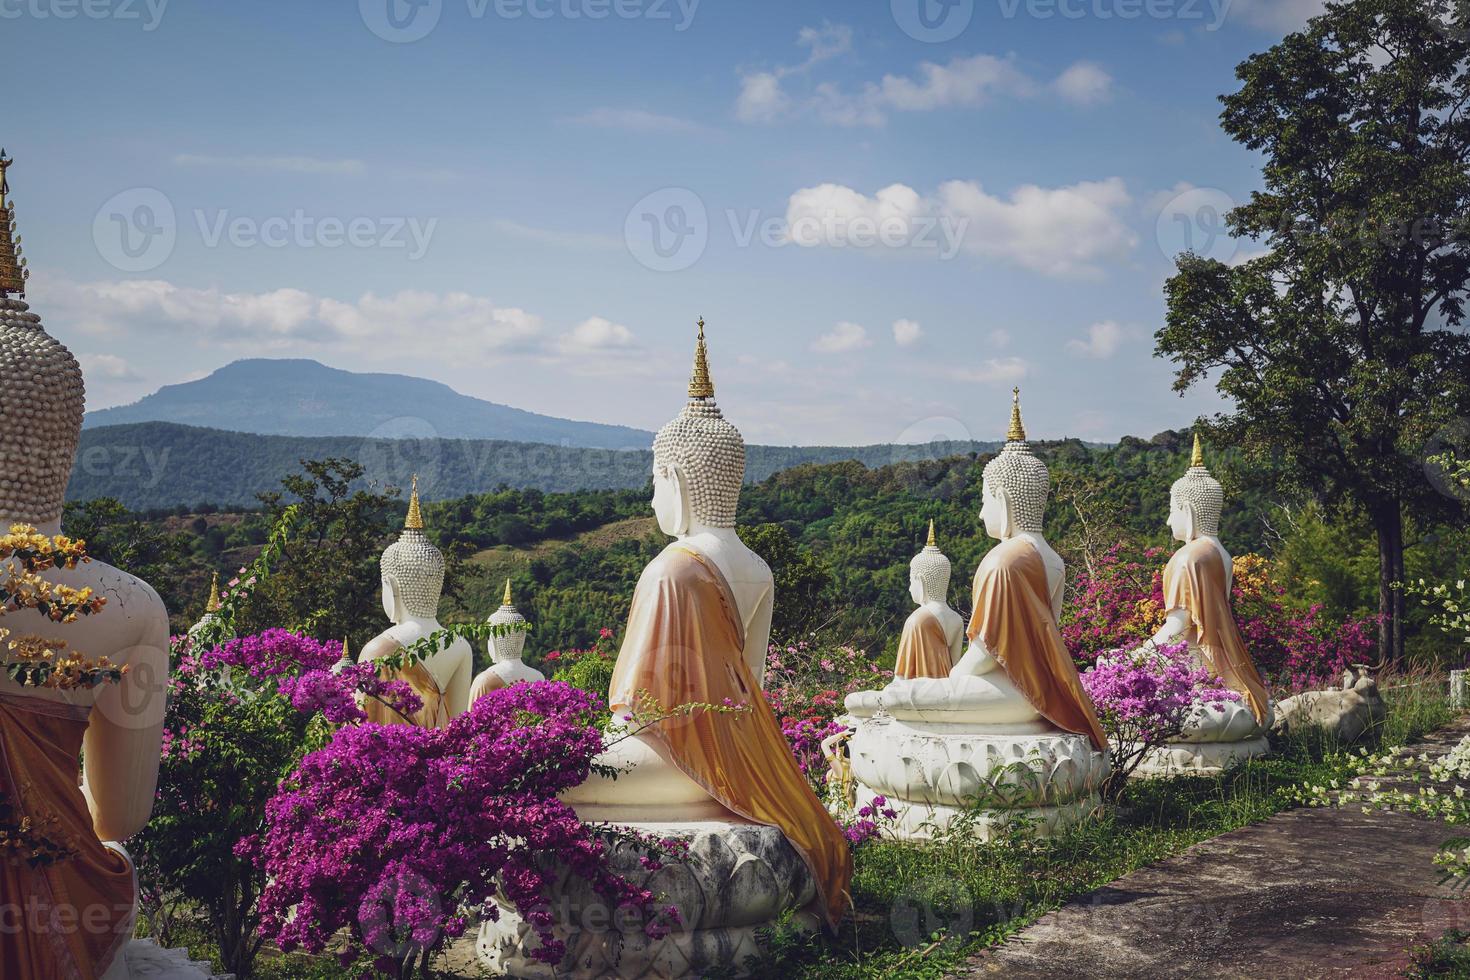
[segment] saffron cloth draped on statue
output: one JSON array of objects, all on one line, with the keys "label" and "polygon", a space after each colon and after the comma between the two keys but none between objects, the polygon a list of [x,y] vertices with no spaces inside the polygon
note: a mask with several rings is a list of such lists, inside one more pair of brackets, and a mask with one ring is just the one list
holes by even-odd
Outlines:
[{"label": "saffron cloth draped on statue", "polygon": [[[134,881],[132,868],[122,854],[105,846],[97,839],[87,803],[78,784],[80,752],[91,708],[0,691],[0,802],[9,807],[6,826],[28,821],[26,837],[0,850],[0,908],[6,919],[0,923],[0,977],[18,980],[94,980],[108,967],[131,935]],[[33,867],[27,860],[39,839],[63,851],[55,860]]]},{"label": "saffron cloth draped on statue", "polygon": [[1269,698],[1265,685],[1249,655],[1235,622],[1230,604],[1224,555],[1209,539],[1199,538],[1177,551],[1166,567],[1162,580],[1165,610],[1183,609],[1188,612],[1197,634],[1197,644],[1205,666],[1230,688],[1245,697],[1258,722],[1264,724],[1268,712]]},{"label": "saffron cloth draped on statue", "polygon": [[905,678],[947,678],[954,665],[952,656],[942,623],[930,610],[921,607],[906,621],[899,644],[894,676]]},{"label": "saffron cloth draped on statue", "polygon": [[1062,639],[1051,603],[1045,565],[1039,552],[1029,540],[1020,536],[1008,539],[993,549],[980,564],[974,584],[974,609],[967,633],[971,640],[980,639],[987,651],[1001,664],[1010,680],[1037,712],[1060,729],[1088,737],[1099,751],[1106,751],[1107,742],[1091,700],[1083,688],[1074,663]]},{"label": "saffron cloth draped on statue", "polygon": [[370,722],[380,724],[411,724],[422,728],[437,729],[447,728],[450,721],[448,706],[444,695],[428,669],[420,662],[398,671],[383,670],[378,673],[383,680],[397,679],[407,682],[423,704],[421,709],[407,718],[377,698],[367,698],[361,705]]},{"label": "saffron cloth draped on statue", "polygon": [[843,834],[802,775],[781,730],[744,657],[744,631],[732,590],[715,565],[690,549],[670,548],[647,567],[634,594],[627,630],[610,687],[609,703],[615,713],[625,713],[650,697],[665,711],[689,704],[743,704],[748,709],[732,713],[703,710],[663,720],[650,730],[667,748],[675,765],[725,807],[743,818],[780,829],[813,871],[825,920],[835,929],[848,903],[852,869],[849,848]]}]

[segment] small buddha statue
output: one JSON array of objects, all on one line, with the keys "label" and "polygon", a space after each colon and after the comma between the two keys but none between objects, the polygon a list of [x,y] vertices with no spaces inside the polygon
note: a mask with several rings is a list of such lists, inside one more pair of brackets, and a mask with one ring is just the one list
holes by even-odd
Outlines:
[{"label": "small buddha statue", "polygon": [[[364,645],[361,656],[362,661],[377,661],[443,629],[436,619],[447,565],[441,552],[431,544],[425,534],[417,480],[414,476],[408,512],[400,538],[386,549],[380,561],[383,609],[394,625]],[[467,641],[457,638],[446,648],[419,663],[394,673],[395,678],[406,681],[423,701],[423,707],[409,719],[377,699],[368,699],[363,706],[371,722],[386,724],[413,724],[428,728],[445,728],[451,719],[467,710],[474,653]]]},{"label": "small buddha statue", "polygon": [[910,595],[918,607],[906,622],[900,639],[894,676],[905,678],[947,678],[964,650],[965,620],[949,606],[947,599],[952,571],[951,562],[937,546],[934,522],[930,520],[926,546],[910,563]]},{"label": "small buddha statue", "polygon": [[188,631],[187,635],[192,642],[203,630],[219,619],[218,614],[222,607],[219,585],[219,577],[217,572],[212,575],[211,583],[203,615]]},{"label": "small buddha statue", "polygon": [[[137,897],[132,862],[120,843],[146,826],[155,797],[169,675],[169,621],[164,605],[149,584],[94,559],[71,569],[55,568],[41,574],[50,583],[91,590],[108,601],[101,614],[58,625],[31,609],[7,614],[2,622],[12,635],[62,640],[79,656],[94,663],[104,657],[127,669],[120,682],[93,688],[57,689],[22,686],[0,671],[0,797],[14,820],[26,819],[45,839],[65,846],[70,853],[55,862],[34,866],[22,859],[0,861],[0,897],[18,915],[0,943],[0,978],[76,977],[88,980],[127,969],[122,952],[133,936]],[[12,235],[14,220],[4,173],[11,161],[0,150],[0,532],[24,523],[49,536],[59,534],[64,495],[80,436],[85,401],[82,371],[67,348],[49,335],[23,298],[25,281]]]},{"label": "small buddha statue", "polygon": [[1140,771],[1176,770],[1211,771],[1267,750],[1265,735],[1272,721],[1272,707],[1267,688],[1252,661],[1233,617],[1230,598],[1233,581],[1233,560],[1218,537],[1224,501],[1223,488],[1206,467],[1200,440],[1196,433],[1190,468],[1172,487],[1169,526],[1173,537],[1182,543],[1164,570],[1163,587],[1166,621],[1147,643],[1155,647],[1186,640],[1195,662],[1241,696],[1241,702],[1197,709],[1182,738],[1146,760]]},{"label": "small buddha statue", "polygon": [[[615,718],[643,713],[651,702],[674,715],[619,743],[597,761],[622,772],[615,780],[595,775],[565,796],[584,819],[627,824],[706,821],[777,828],[800,854],[817,886],[816,910],[832,925],[842,917],[852,871],[848,844],[799,769],[761,690],[774,601],[774,581],[768,565],[742,543],[734,528],[745,463],[744,439],[716,404],[701,319],[688,404],[655,437],[652,506],[661,529],[676,539],[642,571],[607,699]],[[681,705],[739,705],[741,710],[676,712]]]},{"label": "small buddha statue", "polygon": [[[533,683],[545,680],[543,673],[524,664],[522,657],[527,635],[524,630],[516,629],[499,636],[492,636],[486,645],[493,664],[475,678],[470,690],[469,699],[470,704],[492,691],[521,682]],[[510,578],[506,581],[503,601],[498,610],[489,617],[488,622],[492,625],[509,627],[527,623],[513,603]]]},{"label": "small buddha statue", "polygon": [[[1046,830],[1078,818],[1106,774],[1106,738],[1058,627],[1065,573],[1064,563],[1043,537],[1043,517],[1049,490],[1049,473],[1027,443],[1016,389],[1006,445],[983,470],[981,519],[987,534],[1000,542],[985,555],[975,575],[973,609],[965,634],[969,646],[944,676],[907,670],[881,691],[856,692],[845,699],[854,732],[847,745],[859,804],[883,795],[899,812],[897,835],[920,840],[979,802],[985,815],[976,827],[987,834],[990,820],[1005,821],[1012,811],[1025,809]],[[1022,775],[1012,764],[1021,762],[1030,775]],[[998,794],[999,784],[1013,784],[1008,791]]]}]

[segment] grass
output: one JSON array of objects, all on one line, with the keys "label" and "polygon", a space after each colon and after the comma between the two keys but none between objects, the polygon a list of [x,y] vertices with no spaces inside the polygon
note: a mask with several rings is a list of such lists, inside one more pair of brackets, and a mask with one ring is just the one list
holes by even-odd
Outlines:
[{"label": "grass", "polygon": [[[939,978],[949,975],[978,950],[1001,943],[1063,903],[1200,842],[1259,821],[1292,807],[1297,787],[1344,777],[1340,746],[1321,732],[1307,732],[1280,741],[1273,756],[1253,761],[1227,775],[1138,781],[1129,787],[1122,806],[1053,838],[1032,841],[1019,836],[986,843],[960,831],[925,846],[887,842],[870,844],[858,853],[853,889],[856,912],[836,939],[777,937],[775,961],[761,972],[809,980],[855,980],[859,978]],[[1385,745],[1407,744],[1449,723],[1454,717],[1440,684],[1413,684],[1384,692],[1390,710],[1376,740]]]}]

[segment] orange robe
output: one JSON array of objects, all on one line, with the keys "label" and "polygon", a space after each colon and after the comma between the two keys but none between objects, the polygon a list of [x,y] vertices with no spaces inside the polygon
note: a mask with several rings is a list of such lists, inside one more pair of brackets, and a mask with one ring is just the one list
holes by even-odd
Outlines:
[{"label": "orange robe", "polygon": [[904,678],[947,678],[954,665],[953,657],[942,623],[932,611],[921,606],[906,621],[899,643],[894,676]]},{"label": "orange robe", "polygon": [[1235,622],[1230,604],[1224,555],[1210,540],[1201,538],[1180,547],[1166,567],[1163,578],[1165,610],[1183,609],[1188,612],[1197,636],[1197,645],[1205,664],[1225,685],[1243,696],[1259,723],[1264,724],[1269,706],[1269,696],[1264,683],[1247,650]]},{"label": "orange robe", "polygon": [[399,671],[379,671],[380,677],[385,680],[396,679],[406,681],[423,702],[422,708],[407,718],[377,698],[366,698],[362,705],[369,722],[380,724],[412,724],[423,728],[438,729],[447,728],[450,722],[448,707],[444,694],[425,665],[418,663]]},{"label": "orange robe", "polygon": [[749,710],[732,713],[706,711],[665,719],[648,730],[666,746],[675,765],[725,807],[750,821],[779,829],[811,868],[825,919],[835,930],[850,900],[851,854],[845,838],[800,771],[778,723],[744,657],[744,631],[732,590],[714,564],[690,549],[671,546],[645,570],[633,597],[627,630],[610,686],[609,704],[616,714],[637,707],[643,697],[652,697],[666,711],[688,704],[744,703]]},{"label": "orange robe", "polygon": [[1088,737],[1099,751],[1104,751],[1108,744],[1094,707],[1081,682],[1075,664],[1064,643],[1052,608],[1044,561],[1033,544],[1021,536],[1000,543],[981,563],[974,583],[974,609],[968,631],[969,640],[981,639],[986,650],[1001,664],[1010,680],[1037,712],[1060,729]]},{"label": "orange robe", "polygon": [[52,863],[32,867],[24,858],[24,851],[0,850],[0,977],[18,980],[94,980],[107,969],[131,936],[129,927],[135,894],[133,869],[121,854],[104,846],[97,838],[87,804],[79,785],[79,758],[91,708],[0,691],[0,801],[12,808],[10,822],[29,817],[32,833],[70,852]]}]

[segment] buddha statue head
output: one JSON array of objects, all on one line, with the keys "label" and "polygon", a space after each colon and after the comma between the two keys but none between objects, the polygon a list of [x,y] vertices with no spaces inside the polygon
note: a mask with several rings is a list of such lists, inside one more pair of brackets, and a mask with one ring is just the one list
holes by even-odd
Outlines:
[{"label": "buddha statue head", "polygon": [[984,468],[983,474],[981,518],[990,537],[1004,540],[1023,532],[1040,534],[1043,530],[1043,519],[1049,492],[1049,473],[1044,463],[1032,453],[1027,442],[1019,404],[1019,387],[1013,390],[1013,402],[1007,441],[1002,449]]},{"label": "buddha statue head", "polygon": [[692,376],[688,388],[689,401],[679,415],[660,430],[653,443],[653,506],[660,528],[669,535],[683,537],[696,528],[733,529],[745,467],[745,443],[739,431],[724,418],[714,398],[714,388],[708,369],[703,322],[701,318]]},{"label": "buddha statue head", "polygon": [[952,570],[951,562],[937,546],[934,523],[931,519],[925,548],[911,560],[910,593],[915,603],[922,605],[931,602],[947,602]]},{"label": "buddha statue head", "polygon": [[1195,433],[1191,464],[1185,475],[1174,483],[1171,489],[1171,504],[1168,523],[1175,540],[1187,542],[1201,536],[1217,536],[1224,503],[1223,486],[1213,478],[1204,461],[1200,437]]},{"label": "buddha statue head", "polygon": [[85,406],[85,392],[80,366],[67,348],[46,333],[39,318],[23,299],[27,274],[16,236],[13,208],[5,173],[10,161],[0,149],[0,519],[43,527],[58,521],[78,444]]},{"label": "buddha statue head", "polygon": [[[498,664],[521,659],[526,641],[526,632],[522,629],[517,629],[500,636],[492,636],[489,641],[488,649],[492,662]],[[514,626],[528,622],[513,604],[510,578],[507,579],[502,603],[498,610],[489,617],[488,621],[491,625],[502,626]]]},{"label": "buddha statue head", "polygon": [[380,562],[384,611],[395,624],[407,618],[435,619],[443,587],[446,565],[443,554],[429,542],[425,534],[420,505],[417,480],[415,475],[405,527],[399,538],[384,551]]}]

